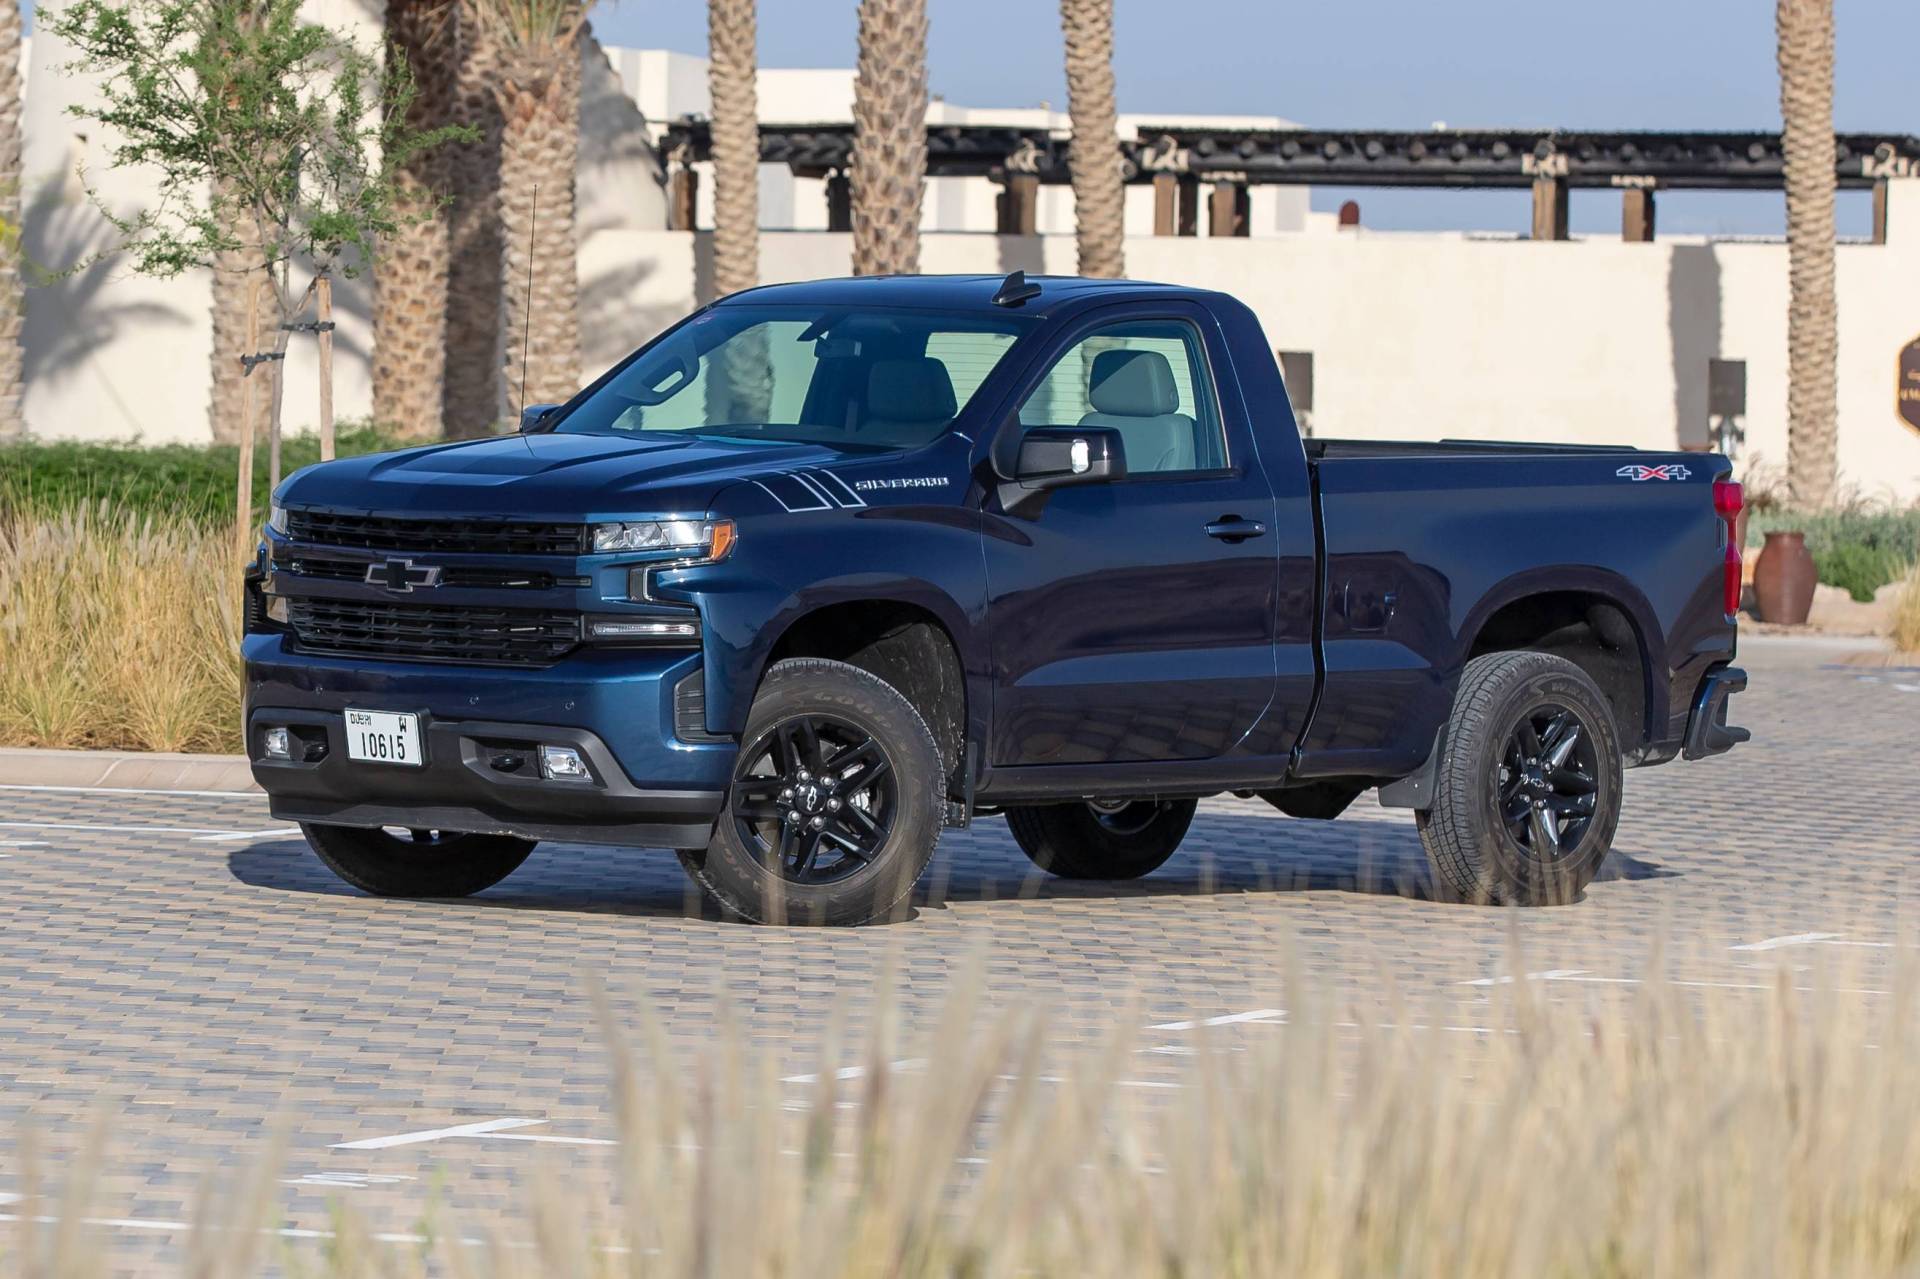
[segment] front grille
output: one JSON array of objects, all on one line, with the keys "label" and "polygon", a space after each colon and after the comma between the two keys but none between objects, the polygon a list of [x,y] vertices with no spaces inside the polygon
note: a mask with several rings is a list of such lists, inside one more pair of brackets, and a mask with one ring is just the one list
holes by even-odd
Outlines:
[{"label": "front grille", "polygon": [[[591,584],[588,578],[559,578],[544,570],[524,571],[498,568],[449,566],[443,569],[439,582],[440,586],[491,589],[519,589],[548,590],[556,585],[585,586]],[[370,567],[369,562],[325,559],[302,556],[284,560],[276,559],[275,566],[297,576],[330,581],[365,582]]]},{"label": "front grille", "polygon": [[492,522],[481,520],[392,519],[292,509],[287,512],[287,536],[295,542],[402,552],[577,556],[584,551],[584,525]]},{"label": "front grille", "polygon": [[424,661],[504,665],[544,665],[562,657],[580,642],[579,615],[556,611],[402,605],[344,600],[290,599],[290,625],[301,649],[315,653],[375,656]]}]

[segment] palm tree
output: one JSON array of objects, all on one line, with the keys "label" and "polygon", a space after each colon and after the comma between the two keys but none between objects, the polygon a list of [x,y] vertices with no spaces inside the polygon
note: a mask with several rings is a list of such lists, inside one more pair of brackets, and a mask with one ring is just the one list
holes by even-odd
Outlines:
[{"label": "palm tree", "polygon": [[481,36],[496,43],[501,60],[495,86],[501,117],[499,210],[502,238],[504,341],[499,417],[511,419],[527,404],[568,399],[581,384],[579,296],[574,187],[578,151],[582,40],[589,0],[477,0],[472,10],[480,20]]},{"label": "palm tree", "polygon": [[715,288],[724,295],[758,284],[757,202],[759,150],[756,80],[756,0],[709,0],[709,79],[715,216],[713,244]]},{"label": "palm tree", "polygon": [[1116,92],[1112,61],[1113,35],[1113,0],[1061,0],[1072,139],[1069,162],[1075,206],[1079,274],[1086,276],[1117,278],[1124,274],[1124,195],[1122,161],[1117,132]]},{"label": "palm tree", "polygon": [[489,432],[498,422],[502,400],[503,249],[500,228],[499,195],[502,119],[494,88],[501,66],[501,50],[477,9],[490,0],[461,0],[456,11],[453,105],[458,122],[477,129],[479,141],[453,148],[450,157],[451,202],[447,208],[449,257],[446,297],[444,418],[449,436],[470,437]]},{"label": "palm tree", "polygon": [[856,274],[910,274],[918,269],[918,233],[926,170],[927,44],[928,19],[925,0],[860,0],[858,14],[858,49],[854,107],[855,136],[850,171],[853,231],[853,269]]},{"label": "palm tree", "polygon": [[[410,157],[396,174],[404,210],[414,218],[382,238],[374,270],[372,390],[374,417],[413,438],[437,436],[442,428],[448,279],[448,224],[437,208],[447,185],[448,148],[431,147]],[[386,27],[389,59],[404,59],[413,79],[414,94],[407,108],[407,124],[421,130],[440,127],[451,118],[455,35],[454,7],[450,0],[386,0]]]},{"label": "palm tree", "polygon": [[23,434],[23,305],[20,257],[23,86],[20,72],[22,23],[18,4],[0,3],[0,439]]},{"label": "palm tree", "polygon": [[1832,0],[1777,0],[1777,27],[1787,214],[1790,297],[1788,321],[1788,436],[1789,486],[1795,506],[1811,511],[1831,503],[1837,480],[1837,307],[1835,287],[1835,221],[1836,147],[1833,123],[1834,22]]}]

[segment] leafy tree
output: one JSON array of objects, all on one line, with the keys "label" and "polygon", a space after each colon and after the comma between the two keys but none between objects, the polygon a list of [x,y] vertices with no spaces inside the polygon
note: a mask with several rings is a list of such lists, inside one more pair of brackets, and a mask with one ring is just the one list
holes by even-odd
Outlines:
[{"label": "leafy tree", "polygon": [[[278,376],[293,322],[313,288],[294,291],[295,263],[310,263],[312,275],[355,275],[372,256],[376,239],[432,213],[406,197],[398,176],[422,151],[471,133],[453,126],[425,130],[412,125],[413,80],[403,57],[383,62],[340,33],[301,18],[301,0],[75,0],[43,20],[80,55],[68,69],[101,77],[100,100],[71,110],[106,127],[114,166],[156,170],[155,200],[144,208],[126,212],[93,195],[135,271],[164,280],[197,268],[244,271],[271,302],[271,350],[229,352],[251,372],[259,363],[271,368],[269,438],[278,440],[282,379]],[[242,437],[239,511],[249,510],[251,421]],[[239,535],[244,555],[253,533],[243,522]]]}]

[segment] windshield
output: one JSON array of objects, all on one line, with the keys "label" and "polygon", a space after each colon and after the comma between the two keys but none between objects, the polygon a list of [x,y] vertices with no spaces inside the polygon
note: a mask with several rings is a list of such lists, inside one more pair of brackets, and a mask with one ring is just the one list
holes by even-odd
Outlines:
[{"label": "windshield", "polygon": [[623,368],[558,421],[555,432],[620,435],[679,433],[746,440],[823,443],[846,449],[896,450],[925,444],[943,434],[1031,320],[926,311],[778,306],[721,306],[691,320]]}]

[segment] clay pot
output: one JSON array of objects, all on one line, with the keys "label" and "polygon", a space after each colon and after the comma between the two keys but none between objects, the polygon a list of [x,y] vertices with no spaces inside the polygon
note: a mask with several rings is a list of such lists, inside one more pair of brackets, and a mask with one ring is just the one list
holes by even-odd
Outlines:
[{"label": "clay pot", "polygon": [[1760,618],[1766,622],[1799,625],[1807,621],[1817,583],[1817,574],[1813,557],[1805,546],[1804,533],[1796,531],[1776,531],[1767,533],[1754,573],[1754,590]]}]

